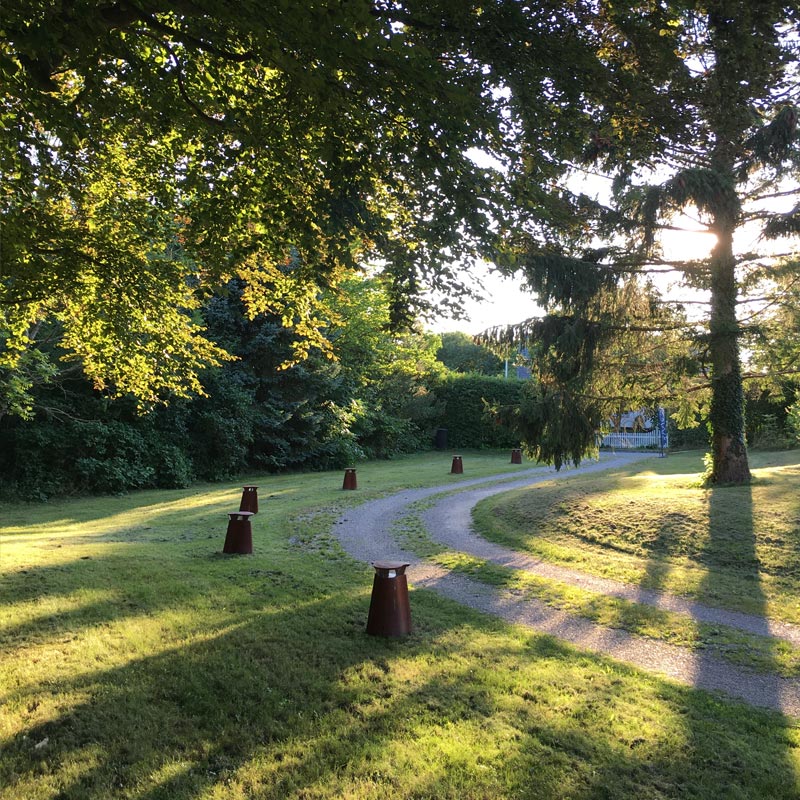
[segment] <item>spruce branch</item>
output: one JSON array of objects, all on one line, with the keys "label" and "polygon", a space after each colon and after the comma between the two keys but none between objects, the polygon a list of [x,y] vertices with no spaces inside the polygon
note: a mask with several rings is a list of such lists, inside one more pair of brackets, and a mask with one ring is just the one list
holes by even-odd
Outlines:
[{"label": "spruce branch", "polygon": [[774,199],[791,196],[795,196],[800,194],[800,187],[799,187],[783,191],[760,194],[746,195],[747,200],[758,201],[770,199]]}]

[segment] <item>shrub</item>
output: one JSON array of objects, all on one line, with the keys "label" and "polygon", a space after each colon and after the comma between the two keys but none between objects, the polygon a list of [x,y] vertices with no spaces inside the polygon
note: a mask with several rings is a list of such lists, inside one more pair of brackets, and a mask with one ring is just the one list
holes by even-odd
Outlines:
[{"label": "shrub", "polygon": [[492,412],[493,408],[518,405],[525,382],[480,375],[451,375],[433,389],[435,396],[444,403],[444,411],[436,421],[435,427],[448,429],[448,446],[455,448],[471,447],[486,448],[515,447],[519,445],[519,435],[511,428],[499,422]]},{"label": "shrub", "polygon": [[191,485],[194,478],[194,472],[192,462],[188,455],[175,445],[167,444],[160,448],[154,455],[153,463],[155,475],[155,485],[159,488],[169,489],[174,488],[185,488]]},{"label": "shrub", "polygon": [[690,428],[679,428],[673,419],[668,418],[668,432],[669,446],[670,450],[686,450],[703,449],[710,446],[710,437],[707,422],[701,421],[696,427]]},{"label": "shrub", "polygon": [[800,445],[800,399],[787,409],[787,421],[789,428],[795,439],[795,446]]},{"label": "shrub", "polygon": [[791,431],[791,424],[788,420],[779,421],[776,415],[766,414],[760,418],[758,425],[753,428],[749,444],[753,449],[770,450],[790,449],[797,444],[796,440]]},{"label": "shrub", "polygon": [[66,420],[28,423],[6,432],[5,445],[11,458],[4,466],[2,492],[24,499],[38,500],[55,495],[75,493],[115,493],[156,485],[156,469],[153,463],[161,448],[156,437],[147,437],[130,425],[118,421],[80,420]]}]

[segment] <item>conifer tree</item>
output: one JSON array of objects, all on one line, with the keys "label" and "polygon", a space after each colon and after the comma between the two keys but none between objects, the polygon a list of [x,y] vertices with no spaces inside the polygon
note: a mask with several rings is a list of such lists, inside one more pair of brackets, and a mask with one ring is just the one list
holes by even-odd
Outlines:
[{"label": "conifer tree", "polygon": [[[519,214],[504,264],[521,270],[549,315],[514,326],[486,332],[484,340],[531,341],[539,382],[530,390],[536,401],[516,413],[534,451],[551,461],[578,460],[593,450],[596,426],[623,402],[678,404],[680,416],[687,420],[708,395],[712,438],[712,483],[744,483],[750,479],[744,436],[743,373],[740,342],[758,309],[740,313],[755,289],[777,269],[798,275],[797,235],[800,230],[800,151],[798,136],[798,8],[795,2],[719,0],[669,3],[617,0],[593,4],[582,29],[597,51],[597,71],[584,83],[586,111],[582,155],[562,165],[561,180],[541,186],[524,143],[540,134],[523,129],[516,182]],[[677,261],[666,256],[660,233],[679,226],[685,213],[716,241],[708,256]],[[648,279],[662,272],[686,288],[706,291],[708,312],[698,320],[692,313],[704,300],[670,308]],[[602,173],[610,183],[605,196],[579,180],[590,172]],[[744,252],[736,236],[744,232],[747,244],[758,238],[760,253]]]}]

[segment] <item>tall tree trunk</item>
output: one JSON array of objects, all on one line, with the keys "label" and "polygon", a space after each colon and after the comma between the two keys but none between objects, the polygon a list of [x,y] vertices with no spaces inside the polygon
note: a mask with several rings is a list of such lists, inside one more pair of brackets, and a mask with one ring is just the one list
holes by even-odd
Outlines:
[{"label": "tall tree trunk", "polygon": [[756,67],[742,57],[744,52],[749,52],[747,31],[753,29],[756,4],[739,1],[731,12],[729,0],[711,0],[708,7],[709,34],[716,65],[707,85],[708,120],[715,142],[711,156],[711,167],[718,180],[717,195],[708,198],[712,213],[712,229],[718,239],[710,259],[711,279],[710,353],[712,367],[712,398],[710,416],[712,439],[712,470],[710,481],[715,484],[747,484],[751,479],[745,443],[745,412],[739,348],[739,328],[736,310],[738,289],[735,271],[736,263],[733,251],[733,235],[741,220],[741,201],[737,194],[737,164],[743,156],[742,146],[751,122],[746,119],[748,75]]},{"label": "tall tree trunk", "polygon": [[733,250],[733,234],[735,223],[727,213],[718,215],[714,228],[718,241],[710,259],[711,277],[710,355],[712,366],[712,398],[710,416],[712,432],[712,472],[710,480],[715,484],[747,484],[751,479],[745,441],[744,396],[741,373],[736,309],[737,291]]}]

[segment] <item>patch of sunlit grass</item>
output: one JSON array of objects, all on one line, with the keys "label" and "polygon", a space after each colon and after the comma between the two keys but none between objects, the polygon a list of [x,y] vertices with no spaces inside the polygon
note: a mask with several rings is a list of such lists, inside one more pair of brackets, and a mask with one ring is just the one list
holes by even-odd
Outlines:
[{"label": "patch of sunlit grass", "polygon": [[755,670],[790,677],[800,676],[800,648],[787,642],[749,633],[724,625],[698,622],[686,616],[647,605],[592,592],[558,581],[497,565],[463,553],[443,551],[433,557],[434,561],[448,569],[467,575],[476,580],[501,587],[541,601],[552,607],[592,621],[604,627],[624,630],[636,635],[710,653],[736,664],[743,665]]},{"label": "patch of sunlit grass", "polygon": [[[2,760],[0,764],[1,800],[237,800],[425,798],[562,800],[567,797],[728,799],[731,785],[744,797],[784,800],[798,796],[799,731],[780,717],[692,691],[470,611],[426,591],[412,591],[413,634],[399,641],[369,637],[364,633],[373,571],[344,557],[330,537],[330,526],[348,505],[409,485],[457,485],[461,478],[449,475],[449,453],[359,466],[359,492],[341,492],[342,473],[247,478],[259,485],[260,512],[253,522],[255,554],[247,557],[221,557],[228,511],[238,507],[240,485],[4,508],[0,595],[3,644],[0,665]],[[518,469],[507,464],[509,454],[464,454],[465,478]]]},{"label": "patch of sunlit grass", "polygon": [[[575,477],[566,483],[551,482],[484,501],[475,509],[475,524],[483,536],[551,561],[629,583],[699,598],[717,605],[800,623],[800,475],[794,470],[798,456],[779,453],[772,465],[759,453],[752,486],[706,490],[696,484],[701,465],[699,455],[683,454],[651,462],[646,474],[607,473]],[[696,474],[685,468],[694,462]]]}]

